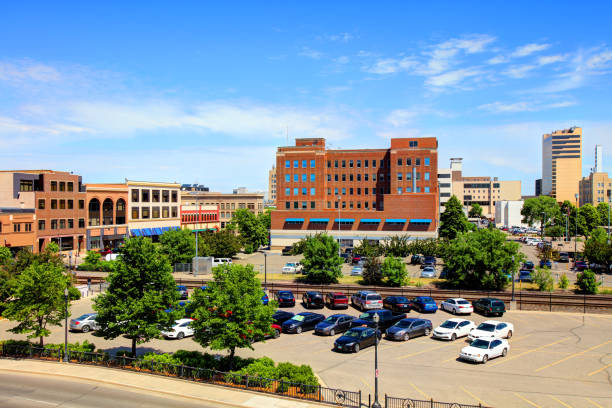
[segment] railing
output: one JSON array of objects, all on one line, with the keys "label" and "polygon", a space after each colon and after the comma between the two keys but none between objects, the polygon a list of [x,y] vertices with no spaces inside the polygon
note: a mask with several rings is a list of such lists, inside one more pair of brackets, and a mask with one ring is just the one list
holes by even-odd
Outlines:
[{"label": "railing", "polygon": [[[240,374],[166,363],[147,361],[124,356],[111,357],[105,353],[84,352],[68,350],[68,361],[72,363],[102,366],[177,378],[193,381],[244,389],[298,399],[313,401],[348,408],[361,408],[361,391],[356,392],[324,387],[310,384],[295,383],[281,380],[245,375]],[[63,348],[54,349],[31,345],[13,344],[3,344],[0,350],[0,357],[25,358],[33,358],[47,360],[62,361],[65,355]]]},{"label": "railing", "polygon": [[487,408],[480,404],[476,405],[463,404],[455,403],[437,402],[432,399],[428,401],[424,400],[418,400],[407,398],[401,398],[391,397],[385,394],[385,408]]}]

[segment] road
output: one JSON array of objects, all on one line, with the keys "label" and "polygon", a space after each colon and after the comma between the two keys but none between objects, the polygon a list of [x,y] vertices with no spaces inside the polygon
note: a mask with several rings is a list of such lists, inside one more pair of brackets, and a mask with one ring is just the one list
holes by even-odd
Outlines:
[{"label": "road", "polygon": [[164,408],[180,406],[182,408],[212,408],[219,407],[219,402],[213,405],[203,404],[202,400],[196,402],[181,398],[174,398],[164,395],[147,392],[133,391],[109,385],[100,385],[93,382],[76,380],[69,378],[54,378],[46,376],[9,373],[0,373],[0,406],[4,408],[48,408],[52,407],[73,408],[85,407],[90,408],[132,408],[137,407],[158,408]]}]

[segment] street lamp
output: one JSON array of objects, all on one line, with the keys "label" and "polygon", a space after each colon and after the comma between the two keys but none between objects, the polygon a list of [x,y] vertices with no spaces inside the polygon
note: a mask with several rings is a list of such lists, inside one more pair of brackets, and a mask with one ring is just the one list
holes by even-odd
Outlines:
[{"label": "street lamp", "polygon": [[63,360],[64,362],[68,362],[68,299],[69,291],[67,286],[64,291],[65,303],[65,340],[64,355]]},{"label": "street lamp", "polygon": [[607,191],[608,201],[608,238],[607,242],[609,246],[611,241],[610,238],[610,207],[612,204],[612,190],[608,189]]},{"label": "street lamp", "polygon": [[341,248],[340,241],[341,243],[340,232],[340,221],[341,223],[340,214],[340,203],[341,197],[339,196],[337,196],[338,210],[338,246],[339,244],[338,253],[339,258],[341,255]]},{"label": "street lamp", "polygon": [[512,299],[511,299],[514,303],[515,299],[515,268],[514,264],[515,260],[515,256],[513,254],[512,259]]},{"label": "street lamp", "polygon": [[574,264],[575,264],[577,257],[577,237],[578,231],[577,227],[578,215],[578,200],[579,194],[575,194],[576,204],[576,210],[575,225],[575,241],[574,260]]},{"label": "street lamp", "polygon": [[374,403],[372,404],[372,408],[382,408],[382,407],[378,399],[378,378],[379,374],[378,367],[378,354],[379,330],[378,331],[379,325],[379,316],[376,312],[373,317],[375,324],[375,390]]},{"label": "street lamp", "polygon": [[263,251],[262,251],[264,255],[264,289],[267,290],[267,252]]},{"label": "street lamp", "polygon": [[545,221],[546,213],[544,212],[541,213],[542,217],[541,232],[541,238],[542,242],[544,241],[544,237]]}]

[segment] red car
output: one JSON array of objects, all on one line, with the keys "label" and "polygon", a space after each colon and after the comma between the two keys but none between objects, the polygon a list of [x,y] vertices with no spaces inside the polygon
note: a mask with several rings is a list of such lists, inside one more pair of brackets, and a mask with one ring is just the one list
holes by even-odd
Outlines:
[{"label": "red car", "polygon": [[361,259],[362,259],[360,255],[359,255],[356,254],[352,256],[352,263],[355,264],[361,261]]},{"label": "red car", "polygon": [[340,292],[331,292],[326,295],[325,302],[328,308],[332,309],[341,308],[348,309],[348,297],[344,294]]}]

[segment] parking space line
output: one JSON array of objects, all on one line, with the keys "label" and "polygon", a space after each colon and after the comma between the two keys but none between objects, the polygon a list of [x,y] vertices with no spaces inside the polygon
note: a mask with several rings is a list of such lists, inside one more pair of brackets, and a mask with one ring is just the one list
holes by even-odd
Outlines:
[{"label": "parking space line", "polygon": [[568,404],[558,399],[551,395],[548,395],[549,397],[562,405],[568,408],[572,408],[572,406],[568,405]]},{"label": "parking space line", "polygon": [[491,368],[491,366],[495,366],[520,357],[531,353],[536,352],[542,349],[562,342],[573,338],[575,338],[571,336],[569,336],[564,338],[548,344],[535,348],[510,357],[507,357],[503,359],[489,365]]},{"label": "parking space line", "polygon": [[427,400],[430,400],[431,398],[419,388],[413,383],[411,382],[408,383],[420,394]]},{"label": "parking space line", "polygon": [[547,368],[549,368],[566,361],[575,357],[577,357],[595,349],[602,347],[610,343],[612,343],[612,340],[609,340],[605,342],[582,351],[577,353],[575,353],[562,359],[556,361],[547,365],[541,367],[535,370],[534,372],[538,372]]},{"label": "parking space line", "polygon": [[605,370],[610,367],[612,367],[612,364],[609,364],[605,366],[588,374],[587,376],[591,376]]},{"label": "parking space line", "polygon": [[472,393],[463,387],[461,386],[460,388],[466,393],[477,401],[482,405],[485,406],[489,406],[489,405]]},{"label": "parking space line", "polygon": [[419,351],[419,352],[410,353],[402,356],[398,357],[398,359],[403,359],[407,358],[426,353],[427,352],[443,348],[448,347],[454,344],[454,343],[450,342],[452,343],[445,344],[441,346],[438,346]]},{"label": "parking space line", "polygon": [[599,408],[604,408],[604,407],[592,400],[588,398],[584,398],[593,405]]},{"label": "parking space line", "polygon": [[515,395],[524,401],[533,406],[537,408],[541,408],[540,406],[529,400],[522,396],[517,393],[514,393],[514,395]]}]

